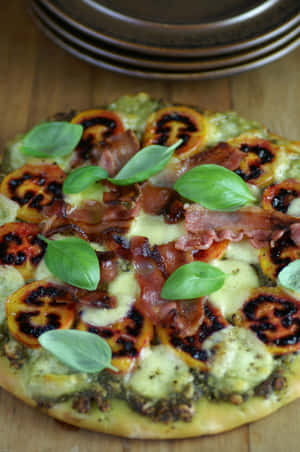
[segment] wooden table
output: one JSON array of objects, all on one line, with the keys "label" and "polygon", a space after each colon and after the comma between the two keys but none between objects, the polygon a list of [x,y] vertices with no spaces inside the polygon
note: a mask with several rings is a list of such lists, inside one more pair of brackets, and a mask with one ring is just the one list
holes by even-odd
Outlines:
[{"label": "wooden table", "polygon": [[[163,97],[171,102],[196,104],[215,110],[233,109],[248,118],[260,120],[275,132],[296,139],[300,139],[300,93],[299,84],[300,62],[300,49],[279,61],[259,70],[230,78],[215,81],[185,82],[165,82],[140,80],[118,75],[95,68],[73,58],[50,42],[33,25],[25,10],[26,0],[11,0],[2,5],[0,20],[0,147],[18,132],[23,132],[36,123],[56,112],[101,105],[125,93],[148,92],[155,97]],[[300,434],[300,400],[284,408],[266,419],[219,436],[188,440],[160,441],[145,441],[121,439],[65,427],[37,411],[27,407],[4,391],[0,391],[0,452],[94,452],[98,451],[117,452],[135,452],[139,451],[164,452],[174,451],[245,452],[278,452],[299,450]]]}]

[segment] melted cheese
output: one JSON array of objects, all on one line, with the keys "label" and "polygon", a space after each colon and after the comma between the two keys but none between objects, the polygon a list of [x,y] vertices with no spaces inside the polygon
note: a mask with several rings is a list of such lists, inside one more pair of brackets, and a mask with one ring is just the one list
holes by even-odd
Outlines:
[{"label": "melted cheese", "polygon": [[158,245],[167,243],[176,239],[183,235],[185,232],[184,226],[184,222],[172,225],[165,223],[163,216],[151,215],[147,214],[140,210],[140,214],[133,220],[128,234],[128,238],[135,236],[140,236],[147,237],[151,245]]},{"label": "melted cheese", "polygon": [[0,268],[0,325],[4,321],[6,317],[5,310],[5,301],[8,297],[10,295],[24,285],[25,283],[24,279],[20,272],[11,266],[5,266],[1,265]]},{"label": "melted cheese", "polygon": [[82,312],[82,319],[83,321],[95,326],[103,326],[115,323],[125,317],[140,292],[139,286],[135,279],[133,271],[120,273],[110,284],[108,290],[109,295],[117,297],[117,307],[112,309],[107,309],[85,308]]},{"label": "melted cheese", "polygon": [[213,261],[213,265],[227,274],[223,287],[209,296],[209,300],[217,307],[218,307],[224,316],[230,319],[235,312],[241,307],[250,294],[252,288],[259,287],[259,279],[253,267],[245,262],[241,261],[228,259],[228,260]]},{"label": "melted cheese", "polygon": [[13,222],[16,220],[17,213],[19,206],[17,203],[11,200],[5,196],[1,194],[0,195],[0,226],[1,226],[6,223]]},{"label": "melted cheese", "polygon": [[292,200],[288,208],[287,214],[296,217],[300,217],[300,198],[296,198]]},{"label": "melted cheese", "polygon": [[101,183],[97,182],[90,186],[86,189],[79,193],[74,194],[70,194],[64,195],[64,200],[69,204],[75,209],[81,206],[83,202],[87,200],[103,202],[103,194],[105,190],[104,186]]},{"label": "melted cheese", "polygon": [[68,367],[57,360],[54,356],[47,352],[38,350],[33,352],[32,360],[27,365],[24,372],[28,390],[33,398],[49,399],[59,397],[79,391],[83,389],[89,385],[91,377],[83,373],[77,373],[73,371]]},{"label": "melted cheese", "polygon": [[243,240],[239,242],[231,242],[229,243],[224,256],[228,259],[240,260],[249,264],[259,264],[258,254],[259,256],[259,251],[253,247],[248,240]]},{"label": "melted cheese", "polygon": [[265,345],[256,337],[254,333],[246,329],[231,326],[227,328],[215,333],[203,343],[203,348],[211,353],[210,362],[210,374],[213,378],[212,384],[220,391],[227,394],[247,392],[264,380],[270,375],[274,368],[274,361],[272,356],[268,351]]},{"label": "melted cheese", "polygon": [[153,347],[143,350],[142,354],[137,367],[130,377],[128,383],[129,387],[141,395],[153,399],[163,398],[175,392],[180,392],[185,386],[193,381],[193,377],[190,373],[187,365],[167,347],[163,345]]}]

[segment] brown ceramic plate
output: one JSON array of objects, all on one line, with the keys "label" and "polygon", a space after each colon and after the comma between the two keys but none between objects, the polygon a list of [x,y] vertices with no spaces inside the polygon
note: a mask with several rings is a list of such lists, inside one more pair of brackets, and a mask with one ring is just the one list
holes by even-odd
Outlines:
[{"label": "brown ceramic plate", "polygon": [[80,32],[109,44],[139,52],[170,57],[178,56],[183,57],[208,56],[235,52],[258,45],[286,32],[300,22],[300,6],[298,0],[225,0],[214,2],[194,0],[153,0],[149,2],[144,2],[140,0],[72,0],[40,0],[43,4],[62,20],[76,28]]},{"label": "brown ceramic plate", "polygon": [[149,70],[134,66],[129,66],[121,63],[117,63],[109,58],[100,57],[78,45],[74,44],[67,39],[62,37],[55,32],[32,11],[33,18],[41,30],[53,41],[58,45],[73,55],[89,63],[102,68],[112,71],[142,78],[153,79],[176,80],[186,80],[213,79],[235,74],[259,67],[275,60],[283,56],[297,47],[300,43],[300,37],[299,35],[274,52],[272,52],[265,56],[239,65],[225,67],[220,69],[197,71],[186,71],[174,72]]},{"label": "brown ceramic plate", "polygon": [[78,46],[99,56],[111,59],[115,61],[135,66],[172,71],[190,71],[221,68],[238,64],[263,56],[278,49],[300,34],[300,24],[278,38],[264,45],[228,56],[219,57],[186,59],[173,59],[154,56],[142,56],[136,53],[115,48],[99,41],[81,34],[74,28],[69,25],[64,23],[52,13],[41,5],[39,0],[32,1],[34,11],[40,18],[50,29],[63,39],[65,39]]}]

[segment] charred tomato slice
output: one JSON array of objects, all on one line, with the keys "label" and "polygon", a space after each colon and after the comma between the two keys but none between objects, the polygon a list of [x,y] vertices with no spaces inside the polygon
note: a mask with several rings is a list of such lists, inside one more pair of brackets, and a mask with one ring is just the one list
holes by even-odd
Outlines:
[{"label": "charred tomato slice", "polygon": [[183,106],[174,106],[164,108],[152,114],[147,120],[143,142],[143,146],[155,144],[170,146],[180,139],[184,140],[179,148],[175,151],[175,155],[180,158],[187,158],[203,148],[206,137],[206,127],[205,118],[194,109]]},{"label": "charred tomato slice", "polygon": [[3,265],[10,265],[15,267],[23,275],[24,279],[32,278],[37,267],[44,255],[46,247],[46,245],[38,236],[40,230],[37,225],[20,222],[10,223],[0,226],[0,263]]},{"label": "charred tomato slice", "polygon": [[263,194],[262,201],[262,207],[266,210],[273,210],[278,211],[283,213],[287,213],[291,202],[295,199],[300,197],[300,182],[294,179],[288,179],[283,182],[277,184],[273,184],[266,188]]},{"label": "charred tomato slice", "polygon": [[[204,371],[208,370],[208,353],[202,347],[204,341],[214,333],[228,326],[228,323],[219,310],[207,302],[205,303],[199,302],[197,303],[202,303],[203,314],[198,328],[194,334],[188,335],[184,335],[184,331],[180,330],[175,322],[170,322],[170,324],[166,326],[158,328],[158,334],[160,341],[164,344],[169,346],[191,367],[197,368]],[[190,303],[195,303],[195,301],[190,301]]]},{"label": "charred tomato slice", "polygon": [[143,347],[149,346],[153,336],[153,326],[151,321],[145,317],[137,307],[133,306],[126,317],[116,323],[102,327],[97,327],[84,322],[81,317],[76,329],[87,331],[98,335],[105,339],[111,348],[112,350],[112,365],[118,368],[120,372],[125,373],[132,369],[135,364],[136,359],[139,355]]},{"label": "charred tomato slice", "polygon": [[96,163],[99,158],[99,149],[105,142],[107,138],[121,133],[125,131],[125,128],[121,118],[118,114],[108,110],[98,109],[94,109],[90,110],[87,110],[80,113],[73,118],[71,122],[74,124],[81,124],[83,127],[83,135],[75,151],[76,156],[72,164],[73,167],[78,166],[89,160],[92,163]]},{"label": "charred tomato slice", "polygon": [[7,175],[2,181],[0,189],[1,193],[19,204],[17,215],[19,219],[33,223],[40,223],[46,217],[45,208],[51,206],[57,201],[63,199],[62,190],[62,185],[65,178],[65,174],[57,164],[27,164],[22,167]]},{"label": "charred tomato slice", "polygon": [[50,330],[59,329],[67,329],[71,328],[75,320],[76,312],[75,305],[70,294],[66,288],[47,281],[36,281],[22,287],[11,295],[6,302],[6,311],[10,333],[20,342],[30,348],[36,348],[40,347],[38,337],[43,333]]},{"label": "charred tomato slice", "polygon": [[262,287],[258,289],[253,289],[250,296],[236,316],[235,323],[254,332],[261,341],[265,343],[270,352],[276,355],[281,355],[298,351],[300,350],[300,301],[283,291],[281,288]]}]

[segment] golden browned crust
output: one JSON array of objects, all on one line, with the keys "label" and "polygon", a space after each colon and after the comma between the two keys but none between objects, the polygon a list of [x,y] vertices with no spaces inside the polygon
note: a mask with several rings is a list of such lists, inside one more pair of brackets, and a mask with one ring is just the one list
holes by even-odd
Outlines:
[{"label": "golden browned crust", "polygon": [[[288,387],[277,397],[274,393],[270,398],[254,397],[239,406],[226,402],[214,402],[203,398],[196,403],[196,412],[191,422],[175,422],[166,424],[154,422],[148,417],[140,415],[129,408],[125,401],[113,400],[111,408],[107,412],[103,413],[96,408],[92,409],[89,414],[81,414],[73,410],[70,403],[60,403],[48,410],[42,409],[46,413],[55,418],[78,427],[109,434],[132,438],[145,438],[160,439],[183,438],[213,434],[229,430],[247,423],[257,420],[270,414],[300,396],[300,355],[293,362],[288,378]],[[3,357],[0,360],[0,385],[5,389],[32,406],[37,406],[36,402],[26,392],[22,371],[11,368],[7,359]]]}]

